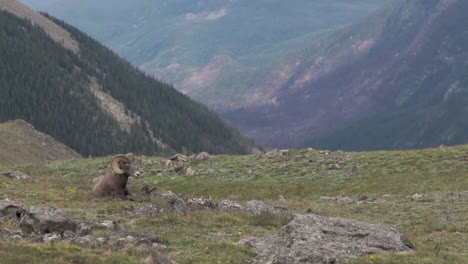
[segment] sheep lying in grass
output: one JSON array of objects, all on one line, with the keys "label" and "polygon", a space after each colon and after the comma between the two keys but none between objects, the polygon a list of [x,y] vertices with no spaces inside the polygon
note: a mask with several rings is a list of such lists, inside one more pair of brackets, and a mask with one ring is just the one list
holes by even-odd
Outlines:
[{"label": "sheep lying in grass", "polygon": [[112,172],[107,173],[104,177],[101,178],[97,184],[93,187],[92,193],[96,196],[125,196],[129,195],[129,192],[127,186],[128,179],[130,176],[139,177],[139,172],[135,169],[134,164],[134,153],[129,153],[124,155],[120,154],[113,157],[111,163]]}]

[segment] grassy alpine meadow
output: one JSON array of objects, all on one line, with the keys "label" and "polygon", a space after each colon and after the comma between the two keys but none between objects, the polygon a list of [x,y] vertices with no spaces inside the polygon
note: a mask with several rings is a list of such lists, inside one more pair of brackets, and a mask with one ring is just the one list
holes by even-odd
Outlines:
[{"label": "grassy alpine meadow", "polygon": [[[19,171],[38,177],[40,181],[14,181],[4,177],[0,178],[0,199],[19,200],[29,207],[34,206],[60,209],[62,214],[79,221],[116,220],[127,230],[159,234],[162,246],[158,250],[178,263],[248,263],[255,255],[254,249],[233,244],[246,236],[263,237],[273,234],[289,222],[291,214],[304,212],[309,209],[332,216],[349,218],[372,223],[381,223],[398,230],[412,241],[417,247],[415,254],[377,254],[350,260],[349,263],[468,263],[468,145],[411,151],[352,152],[309,150],[274,151],[244,156],[214,156],[212,160],[176,164],[181,170],[167,169],[164,164],[168,157],[152,157],[138,156],[137,161],[142,176],[136,179],[130,178],[129,185],[134,201],[111,198],[96,198],[89,195],[95,179],[110,170],[110,157],[56,161],[35,165],[0,168],[0,172]],[[36,244],[21,242],[0,242],[0,263],[143,263],[148,254],[135,248],[127,248],[116,252],[83,248],[65,242]],[[212,210],[190,210],[187,214],[179,215],[169,209],[168,202],[170,198],[142,195],[139,191],[143,183],[162,192],[169,191],[194,197],[201,197],[219,200],[231,200],[241,204],[250,200],[261,200],[269,204],[287,208],[283,217],[268,215],[254,215],[243,212]],[[356,202],[345,204],[319,201],[321,196],[338,196],[344,193]],[[158,213],[144,216],[127,212],[152,204],[163,210]],[[105,235],[113,231],[96,224],[93,230],[95,236]],[[0,224],[0,228],[18,229],[17,222],[7,221]],[[364,203],[357,202],[364,194],[372,202]],[[193,169],[196,175],[186,176],[187,168]]]}]

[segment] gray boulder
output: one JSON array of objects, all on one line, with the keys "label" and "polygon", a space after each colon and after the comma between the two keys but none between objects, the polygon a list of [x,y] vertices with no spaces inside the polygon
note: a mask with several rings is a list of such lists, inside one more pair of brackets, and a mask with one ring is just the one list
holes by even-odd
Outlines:
[{"label": "gray boulder", "polygon": [[90,248],[100,248],[98,247],[102,245],[101,244],[97,238],[91,235],[84,235],[86,236],[76,237],[76,238],[72,240],[72,243],[78,246]]},{"label": "gray boulder", "polygon": [[24,180],[35,181],[39,180],[37,177],[31,176],[19,171],[15,171],[13,172],[6,172],[0,173],[0,175],[1,175],[10,179],[15,180]]},{"label": "gray boulder", "polygon": [[272,206],[268,205],[262,201],[254,200],[246,202],[246,203],[243,208],[246,211],[251,213],[255,215],[268,214],[269,214],[277,216],[281,215],[281,211]]},{"label": "gray boulder", "polygon": [[180,215],[184,215],[188,213],[188,207],[184,200],[180,197],[176,197],[178,198],[174,198],[169,201],[169,206],[173,212]]},{"label": "gray boulder", "polygon": [[19,224],[22,231],[26,234],[35,233],[41,235],[56,232],[62,234],[67,230],[75,232],[77,228],[77,224],[72,220],[65,216],[52,214],[47,211],[38,208],[34,209],[31,208],[29,211],[25,211],[21,216],[20,222]]},{"label": "gray boulder", "polygon": [[6,199],[0,201],[0,218],[6,217],[7,218],[11,218],[15,219],[19,221],[20,218],[22,213],[26,212],[27,210],[26,206],[22,203],[18,201]]},{"label": "gray boulder", "polygon": [[85,236],[90,235],[92,234],[92,230],[93,228],[94,222],[89,221],[87,222],[81,222],[78,226],[76,230],[76,235],[77,237],[81,237]]},{"label": "gray boulder", "polygon": [[206,152],[202,152],[193,157],[191,157],[191,160],[195,162],[200,161],[204,161],[213,159],[213,157],[209,154]]},{"label": "gray boulder", "polygon": [[254,245],[257,251],[257,255],[252,263],[257,264],[265,264],[280,263],[284,264],[307,263],[338,263],[346,259],[353,258],[363,255],[381,252],[413,252],[416,248],[407,238],[401,235],[398,231],[380,224],[370,224],[353,220],[340,218],[335,218],[314,214],[304,214],[302,215],[295,215],[292,221],[277,233],[269,237],[256,241]]}]

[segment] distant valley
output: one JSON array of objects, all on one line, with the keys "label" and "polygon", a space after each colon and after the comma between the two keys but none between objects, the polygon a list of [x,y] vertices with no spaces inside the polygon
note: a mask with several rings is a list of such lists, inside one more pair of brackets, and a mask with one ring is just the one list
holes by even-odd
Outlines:
[{"label": "distant valley", "polygon": [[114,0],[90,1],[59,0],[51,1],[23,0],[38,10],[43,10],[78,27],[108,46],[144,71],[166,82],[174,85],[177,89],[216,110],[234,109],[255,103],[251,100],[263,100],[255,97],[245,101],[250,88],[269,66],[295,49],[301,48],[339,28],[367,15],[384,4],[387,0],[320,0],[316,1],[302,0],[284,1],[280,0],[258,1],[208,0],[195,1],[185,0],[140,0],[130,1]]},{"label": "distant valley", "polygon": [[357,150],[402,149],[420,148],[467,143],[468,139],[468,78],[466,74],[468,67],[468,19],[461,10],[467,10],[468,2],[455,0],[447,1],[406,1],[394,0],[367,18],[335,33],[308,47],[298,51],[272,68],[251,89],[247,97],[264,96],[264,103],[238,110],[224,113],[224,117],[261,143],[276,147],[305,146],[331,149]]},{"label": "distant valley", "polygon": [[135,5],[126,4],[106,12],[106,0],[92,5],[94,9],[78,8],[70,1],[62,0],[63,5],[49,4],[35,5],[58,16],[65,16],[87,31],[100,36],[104,42],[147,72],[173,84],[180,90],[220,113],[223,118],[262,145],[279,148],[306,147],[352,150],[408,149],[468,143],[467,100],[467,19],[460,10],[466,10],[467,4],[460,0],[368,1],[316,1],[299,1],[289,4],[256,2],[249,4],[236,1],[201,1],[193,5],[161,1],[156,4],[141,0]]}]

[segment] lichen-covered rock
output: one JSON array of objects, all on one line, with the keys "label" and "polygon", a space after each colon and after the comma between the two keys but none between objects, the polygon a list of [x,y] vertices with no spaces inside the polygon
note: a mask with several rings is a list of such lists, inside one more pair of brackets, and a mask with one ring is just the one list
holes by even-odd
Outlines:
[{"label": "lichen-covered rock", "polygon": [[206,152],[202,152],[200,153],[190,159],[195,162],[200,161],[204,161],[213,159],[213,157],[209,154]]},{"label": "lichen-covered rock", "polygon": [[97,248],[103,244],[104,239],[101,240],[101,242],[95,237],[91,235],[84,235],[86,236],[77,237],[74,239],[72,241],[73,244],[83,247],[92,248]]},{"label": "lichen-covered rock", "polygon": [[188,207],[195,210],[214,210],[219,208],[219,202],[211,199],[197,198],[190,198],[187,203]]},{"label": "lichen-covered rock", "polygon": [[188,213],[188,207],[184,200],[182,198],[178,197],[174,198],[169,201],[169,205],[172,211],[178,214],[184,215]]},{"label": "lichen-covered rock", "polygon": [[169,159],[172,161],[189,162],[190,160],[190,158],[185,155],[181,154],[177,154],[173,156]]},{"label": "lichen-covered rock", "polygon": [[37,177],[31,176],[19,171],[15,171],[13,172],[6,172],[0,173],[0,175],[1,175],[10,179],[15,180],[24,180],[35,181],[39,180]]},{"label": "lichen-covered rock", "polygon": [[186,176],[189,177],[193,177],[196,173],[196,171],[189,167],[190,168],[187,168],[186,172]]},{"label": "lichen-covered rock", "polygon": [[5,199],[0,201],[0,217],[11,217],[17,220],[19,220],[21,216],[21,214],[27,211],[27,209],[25,205],[19,201]]},{"label": "lichen-covered rock", "polygon": [[49,233],[44,235],[43,239],[45,243],[52,243],[61,241],[62,239],[61,235],[59,233],[53,232],[55,233]]},{"label": "lichen-covered rock", "polygon": [[31,209],[22,213],[19,225],[22,231],[27,234],[34,233],[41,235],[56,232],[62,234],[67,230],[75,232],[78,225],[72,220],[65,216],[52,214],[49,212],[38,208],[34,209],[35,210]]},{"label": "lichen-covered rock", "polygon": [[279,215],[281,214],[281,211],[277,209],[272,206],[268,205],[262,201],[254,200],[246,202],[246,203],[243,208],[244,210],[253,214],[256,215],[264,214]]},{"label": "lichen-covered rock", "polygon": [[76,236],[79,237],[90,235],[92,234],[92,230],[93,228],[94,222],[89,221],[87,222],[81,222],[78,226],[76,230]]},{"label": "lichen-covered rock", "polygon": [[277,233],[269,237],[257,241],[254,245],[257,251],[257,255],[253,261],[254,264],[278,263],[288,264],[301,263],[338,263],[343,260],[356,257],[367,254],[372,254],[383,251],[392,252],[412,252],[415,248],[411,242],[397,231],[381,224],[370,224],[353,220],[340,218],[335,218],[314,214],[304,214],[302,215],[295,215],[292,221]]}]

